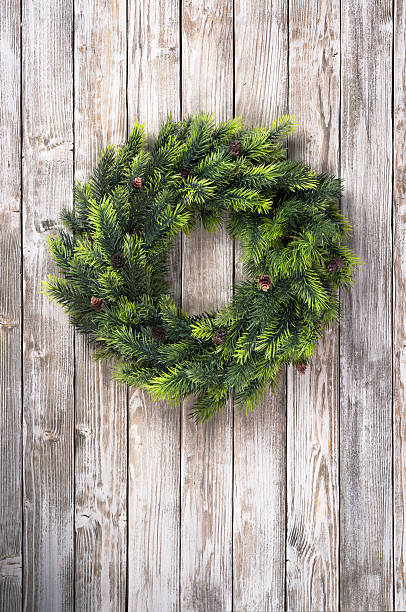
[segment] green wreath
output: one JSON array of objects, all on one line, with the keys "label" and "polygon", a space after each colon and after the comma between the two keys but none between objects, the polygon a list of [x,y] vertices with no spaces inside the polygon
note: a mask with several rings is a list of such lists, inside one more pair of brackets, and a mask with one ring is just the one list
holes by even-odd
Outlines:
[{"label": "green wreath", "polygon": [[[64,278],[50,277],[45,285],[49,296],[64,306],[72,323],[98,345],[95,358],[115,358],[115,376],[123,382],[148,390],[153,396],[179,402],[191,394],[197,397],[192,413],[197,421],[207,421],[233,393],[236,404],[248,410],[256,404],[270,382],[274,387],[283,365],[292,363],[303,374],[325,325],[338,317],[338,287],[349,285],[358,259],[344,243],[351,226],[338,210],[341,180],[315,172],[301,162],[287,160],[283,139],[296,128],[290,117],[283,117],[270,127],[246,127],[239,117],[216,125],[212,117],[204,114],[177,122],[170,119],[162,126],[153,148],[147,149],[142,125],[136,124],[124,146],[105,148],[90,179],[74,187],[74,210],[65,210],[61,217],[70,232],[63,231],[49,239],[50,251]],[[246,280],[235,286],[231,302],[219,311],[191,316],[179,310],[165,283],[168,252],[177,233],[191,233],[198,223],[213,232],[224,222],[230,235],[240,241]]]}]

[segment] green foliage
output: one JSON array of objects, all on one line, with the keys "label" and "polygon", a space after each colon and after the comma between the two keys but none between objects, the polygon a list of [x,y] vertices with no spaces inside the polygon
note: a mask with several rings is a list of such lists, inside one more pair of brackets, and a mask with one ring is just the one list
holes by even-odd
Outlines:
[{"label": "green foliage", "polygon": [[[154,397],[179,402],[191,394],[197,396],[192,415],[198,421],[208,420],[231,396],[244,411],[253,409],[269,384],[275,386],[284,364],[305,365],[311,357],[325,325],[338,317],[338,288],[349,286],[359,260],[344,243],[352,227],[339,211],[338,202],[343,187],[337,178],[317,173],[301,162],[287,159],[284,140],[296,127],[287,115],[269,127],[246,127],[239,117],[216,125],[212,116],[202,114],[177,123],[171,118],[162,126],[154,146],[147,150],[143,126],[137,122],[124,146],[105,148],[90,178],[74,188],[74,209],[62,211],[62,220],[71,233],[63,231],[49,239],[50,253],[65,278],[50,277],[44,287],[49,296],[64,307],[71,322],[97,345],[96,359],[115,358],[117,380],[147,389]],[[235,287],[232,301],[218,312],[189,316],[177,307],[164,282],[168,251],[176,234],[190,232],[199,222],[212,232],[224,222],[230,235],[239,241],[246,280]],[[257,279],[269,275],[270,285],[265,292]]]}]

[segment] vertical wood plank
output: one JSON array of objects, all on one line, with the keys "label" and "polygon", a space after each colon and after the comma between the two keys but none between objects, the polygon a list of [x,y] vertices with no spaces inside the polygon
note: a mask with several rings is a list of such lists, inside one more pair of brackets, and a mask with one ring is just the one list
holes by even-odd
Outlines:
[{"label": "vertical wood plank", "polygon": [[[83,336],[76,334],[75,387],[75,436],[76,444],[75,467],[75,605],[78,610],[124,610],[126,606],[127,434],[127,395],[126,388],[111,381],[111,364],[92,362],[92,350]],[[127,123],[126,106],[126,5],[118,0],[111,0],[102,3],[96,0],[76,0],[74,29],[75,119],[75,178],[81,180],[90,173],[102,149],[109,143],[120,143],[125,139]]]},{"label": "vertical wood plank", "polygon": [[[164,402],[153,402],[149,396],[136,389],[130,389],[129,418],[128,563],[128,606],[130,611],[178,610],[179,598],[179,487],[180,457],[180,411]],[[179,0],[129,0],[128,9],[128,96],[129,128],[138,119],[144,122],[150,139],[156,135],[162,122],[171,114],[176,120],[179,116],[180,100],[180,41]],[[179,241],[171,256],[170,283],[175,299],[180,300],[180,252]]]},{"label": "vertical wood plank", "polygon": [[[286,604],[288,610],[338,610],[339,601],[338,566],[339,526],[338,463],[338,325],[327,329],[305,374],[301,375],[292,368],[288,368],[287,427],[287,546]],[[290,141],[289,156],[294,159],[302,159],[318,170],[339,175],[340,74],[340,0],[318,2],[313,0],[302,2],[291,0],[289,6],[289,112],[295,116],[299,129]]]},{"label": "vertical wood plank", "polygon": [[23,49],[23,231],[24,359],[23,365],[24,401],[24,607],[30,610],[71,610],[73,606],[73,495],[72,491],[73,433],[73,334],[60,307],[51,303],[41,290],[41,282],[48,273],[56,272],[47,252],[46,234],[57,227],[60,209],[72,203],[73,150],[72,115],[72,4],[70,0],[26,0],[23,4],[22,37]]},{"label": "vertical wood plank", "polygon": [[392,170],[392,133],[391,124],[392,102],[392,1],[376,3],[371,0],[342,2],[341,16],[342,30],[341,44],[342,106],[341,172],[345,185],[343,211],[355,225],[352,246],[366,263],[357,276],[357,283],[351,291],[342,295],[342,309],[340,341],[341,364],[340,429],[340,578],[342,610],[393,610],[392,471],[392,367],[391,280],[392,248],[391,222]]},{"label": "vertical wood plank", "polygon": [[[285,376],[276,394],[269,392],[253,412],[247,415],[241,414],[237,408],[234,413],[234,523],[233,527],[234,609],[242,612],[256,610],[267,611],[284,609],[285,585],[285,449],[286,443]],[[288,74],[288,56],[287,4],[279,0],[273,0],[254,3],[244,0],[235,0],[235,112],[250,124],[271,124],[276,117],[287,112]],[[242,268],[239,262],[239,247],[235,244],[236,256],[235,277],[239,280],[242,276]]]},{"label": "vertical wood plank", "polygon": [[[207,424],[196,427],[188,416],[190,401],[183,405],[181,443],[181,607],[185,611],[209,610],[213,612],[232,609],[232,494],[233,420],[231,403]],[[214,112],[218,120],[229,118],[233,113],[233,0],[218,3],[213,1],[185,0],[182,6],[182,113],[184,117],[201,111]],[[189,313],[215,309],[225,304],[231,298],[233,267],[233,244],[224,230],[211,235],[203,230],[197,230],[183,242],[182,283],[182,306]]]},{"label": "vertical wood plank", "polygon": [[21,497],[21,433],[21,296],[20,275],[21,271],[20,216],[21,183],[20,78],[20,2],[6,0],[0,7],[0,216],[1,222],[0,255],[2,263],[0,270],[0,386],[1,390],[0,411],[0,610],[21,611],[22,603],[22,553],[21,548],[22,528]]},{"label": "vertical wood plank", "polygon": [[406,439],[406,320],[405,316],[406,304],[406,157],[405,149],[406,133],[406,6],[403,0],[397,0],[394,5],[394,90],[394,165],[393,264],[394,269],[393,282],[393,345],[394,433],[394,513],[395,610],[406,610]]}]

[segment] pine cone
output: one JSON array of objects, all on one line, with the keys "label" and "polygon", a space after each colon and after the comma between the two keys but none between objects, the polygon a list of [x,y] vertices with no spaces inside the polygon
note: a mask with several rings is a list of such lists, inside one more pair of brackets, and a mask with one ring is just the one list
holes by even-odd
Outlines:
[{"label": "pine cone", "polygon": [[163,326],[154,326],[151,331],[152,336],[155,341],[160,342],[158,341],[163,341],[166,337],[166,331]]},{"label": "pine cone", "polygon": [[267,292],[271,285],[271,277],[268,275],[263,275],[258,278],[258,281],[262,291]]},{"label": "pine cone", "polygon": [[307,366],[305,363],[301,362],[296,365],[296,367],[297,371],[302,375],[304,375],[306,371]]},{"label": "pine cone", "polygon": [[92,233],[88,233],[88,236],[87,234],[90,243],[93,244],[93,235]]},{"label": "pine cone", "polygon": [[141,177],[137,177],[132,180],[131,185],[134,189],[136,189],[140,190],[142,187],[142,179]]},{"label": "pine cone", "polygon": [[327,267],[328,271],[334,273],[338,271],[344,267],[345,266],[345,262],[340,258],[333,258],[327,265]]},{"label": "pine cone", "polygon": [[118,269],[123,267],[125,263],[125,259],[123,253],[118,252],[120,253],[115,253],[111,258],[111,263],[113,267]]},{"label": "pine cone", "polygon": [[234,157],[239,157],[239,156],[241,152],[241,142],[236,140],[232,141],[229,148],[230,154]]},{"label": "pine cone", "polygon": [[213,340],[216,344],[220,345],[224,343],[227,337],[227,330],[224,328],[220,328],[214,332],[213,339]]},{"label": "pine cone", "polygon": [[133,237],[140,238],[142,236],[142,232],[141,230],[137,228],[136,230],[135,228],[131,234]]},{"label": "pine cone", "polygon": [[90,303],[92,308],[96,311],[100,311],[102,310],[105,303],[103,299],[96,297],[92,297]]},{"label": "pine cone", "polygon": [[179,171],[179,172],[182,178],[186,180],[191,174],[191,173],[188,169],[184,168]]}]

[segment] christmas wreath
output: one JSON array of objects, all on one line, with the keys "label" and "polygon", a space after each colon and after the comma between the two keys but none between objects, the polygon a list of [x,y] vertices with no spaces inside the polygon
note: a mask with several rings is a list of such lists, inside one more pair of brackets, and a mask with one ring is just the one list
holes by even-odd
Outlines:
[{"label": "christmas wreath", "polygon": [[[62,221],[68,229],[49,239],[50,251],[64,278],[51,276],[46,283],[47,294],[65,307],[71,322],[97,345],[96,358],[115,358],[116,376],[120,381],[148,390],[153,396],[178,402],[190,395],[197,396],[192,413],[198,422],[211,418],[232,393],[236,403],[247,410],[255,405],[270,382],[274,386],[283,365],[292,363],[303,374],[324,327],[338,316],[338,287],[349,285],[358,259],[344,243],[351,226],[337,209],[342,187],[339,179],[314,171],[301,162],[288,160],[282,140],[296,127],[289,117],[283,117],[270,127],[246,127],[239,117],[216,125],[212,117],[204,114],[177,122],[170,119],[163,125],[152,148],[146,146],[143,127],[137,122],[125,145],[105,148],[91,177],[74,188],[74,210],[63,210]],[[235,285],[231,302],[218,311],[191,316],[178,308],[165,283],[168,252],[177,233],[191,233],[198,222],[211,232],[224,223],[230,235],[240,241],[246,280]]]}]

